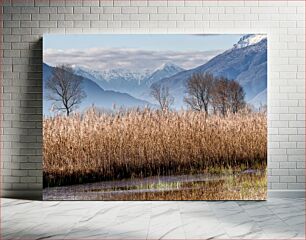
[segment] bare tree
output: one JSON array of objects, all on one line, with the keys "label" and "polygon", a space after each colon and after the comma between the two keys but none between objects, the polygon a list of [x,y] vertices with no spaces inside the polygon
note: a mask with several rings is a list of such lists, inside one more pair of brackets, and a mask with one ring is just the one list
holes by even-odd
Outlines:
[{"label": "bare tree", "polygon": [[169,92],[169,88],[163,85],[159,84],[153,84],[151,87],[151,96],[157,101],[160,106],[161,110],[164,111],[169,110],[171,106],[174,102],[174,99]]},{"label": "bare tree", "polygon": [[59,111],[65,111],[67,116],[75,109],[76,109],[86,95],[82,87],[82,78],[73,74],[72,73],[72,68],[66,65],[61,66],[53,67],[52,76],[47,80],[46,87],[49,91],[47,97],[50,100],[54,101],[53,108]]},{"label": "bare tree", "polygon": [[212,93],[212,104],[215,111],[219,111],[223,116],[225,116],[230,106],[229,97],[229,80],[223,77],[221,77],[217,79],[216,78]]},{"label": "bare tree", "polygon": [[195,74],[191,76],[187,83],[187,91],[188,95],[184,100],[191,108],[192,109],[198,111],[204,111],[208,114],[209,105],[211,101],[214,79],[213,75],[209,73],[204,73],[206,74]]},{"label": "bare tree", "polygon": [[232,113],[237,113],[238,111],[246,106],[245,97],[245,93],[242,87],[238,82],[234,81],[230,81],[228,86],[229,94],[229,98]]},{"label": "bare tree", "polygon": [[216,79],[213,90],[212,97],[212,102],[213,108],[215,112],[219,111],[224,117],[226,115],[229,110],[233,113],[237,113],[240,109],[242,109],[246,106],[245,97],[245,93],[241,85],[237,82],[233,80],[230,80],[224,77],[219,77],[221,78]]}]

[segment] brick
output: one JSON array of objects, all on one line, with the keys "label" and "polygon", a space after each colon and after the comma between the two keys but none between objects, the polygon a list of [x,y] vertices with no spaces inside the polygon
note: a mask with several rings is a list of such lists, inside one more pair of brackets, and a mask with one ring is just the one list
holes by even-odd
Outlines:
[{"label": "brick", "polygon": [[297,176],[297,183],[305,183],[305,176]]},{"label": "brick", "polygon": [[32,14],[32,18],[33,22],[35,20],[49,20],[50,15],[48,14]]},{"label": "brick", "polygon": [[107,20],[113,20],[113,14],[99,14],[99,19],[100,21]]},{"label": "brick", "polygon": [[129,1],[123,0],[115,0],[113,3],[114,6],[130,6],[130,1],[128,0]]},{"label": "brick", "polygon": [[3,24],[4,29],[5,28],[9,28],[20,27],[20,21],[4,21]]},{"label": "brick", "polygon": [[12,176],[4,176],[3,178],[3,182],[10,183],[15,183],[20,181],[20,177]]},{"label": "brick", "polygon": [[288,185],[287,183],[272,183],[272,189],[276,190],[287,189]]},{"label": "brick", "polygon": [[21,7],[16,7],[7,6],[3,7],[3,12],[4,14],[9,13],[21,13]]},{"label": "brick", "polygon": [[89,14],[91,10],[90,7],[74,7],[73,9],[73,13],[78,13]]},{"label": "brick", "polygon": [[234,23],[231,21],[211,21],[210,23],[210,27],[217,28],[221,28],[223,29],[228,27],[229,28],[234,27]]},{"label": "brick", "polygon": [[139,7],[138,10],[139,13],[157,13],[157,7]]},{"label": "brick", "polygon": [[[131,0],[130,3],[131,6],[139,7],[148,6],[148,1],[146,0],[138,1],[140,0]],[[169,6],[169,3],[168,4]]]},{"label": "brick", "polygon": [[82,14],[65,14],[65,20],[82,20],[83,16]]},{"label": "brick", "polygon": [[51,14],[56,14],[57,12],[57,7],[40,7],[39,10],[40,8],[40,13]]},{"label": "brick", "polygon": [[99,14],[83,14],[83,20],[99,20]]},{"label": "brick", "polygon": [[69,6],[73,6],[71,7],[78,6],[82,6],[83,5],[83,1],[81,0],[70,0],[65,2],[67,3],[64,5]]},{"label": "brick", "polygon": [[74,21],[74,27],[81,28],[89,28],[90,26],[90,21]]},{"label": "brick", "polygon": [[12,16],[12,20],[31,20],[31,14],[15,14]]},{"label": "brick", "polygon": [[36,181],[36,177],[32,177],[29,176],[25,177],[20,177],[20,181],[23,183],[35,183]]},{"label": "brick", "polygon": [[168,20],[168,14],[150,14],[150,20],[156,21],[154,20],[159,21],[163,21]]},{"label": "brick", "polygon": [[49,6],[50,3],[49,0],[35,0],[35,1],[34,5],[37,6]]},{"label": "brick", "polygon": [[167,6],[167,1],[157,0],[148,0],[148,6]]},{"label": "brick", "polygon": [[[99,0],[91,0],[89,1],[82,1],[84,7],[85,6],[100,6],[100,4]],[[103,2],[109,2],[107,1],[109,0],[102,1],[104,0],[101,0],[101,4]],[[108,1],[110,2],[112,2],[112,1]]]},{"label": "brick", "polygon": [[125,28],[138,28],[139,26],[139,21],[123,21],[121,24],[122,27]]},{"label": "brick", "polygon": [[28,175],[28,171],[26,170],[17,170],[13,169],[12,171],[11,169],[11,176],[20,177],[27,176]]},{"label": "brick", "polygon": [[158,21],[140,21],[140,28],[158,28]]},{"label": "brick", "polygon": [[26,6],[24,7],[34,6],[34,0],[14,0],[13,2],[12,0],[12,5],[15,6]]},{"label": "brick", "polygon": [[280,168],[286,168],[284,169],[289,168],[295,168],[296,167],[296,163],[294,162],[280,162]]},{"label": "brick", "polygon": [[288,183],[288,189],[290,189],[299,190],[297,189],[305,190],[305,183]]},{"label": "brick", "polygon": [[58,27],[63,28],[72,28],[73,26],[73,21],[58,21],[57,23]]},{"label": "brick", "polygon": [[281,182],[288,183],[295,183],[296,181],[296,176],[280,176],[280,182],[283,183]]},{"label": "brick", "polygon": [[39,13],[39,8],[37,7],[22,7],[21,9],[21,13],[31,13],[31,14],[35,13]]},{"label": "brick", "polygon": [[57,27],[57,21],[40,21],[39,24],[40,27]]},{"label": "brick", "polygon": [[183,14],[169,14],[168,17],[169,20],[172,21],[180,21],[184,20],[185,15]]},{"label": "brick", "polygon": [[201,21],[202,19],[202,15],[200,14],[185,14],[185,20],[188,21],[196,20],[197,21]]},{"label": "brick", "polygon": [[141,20],[139,21],[145,20],[149,20],[149,14],[134,14],[130,15],[130,20]]},{"label": "brick", "polygon": [[66,6],[66,1],[58,0],[50,0],[50,6],[58,6],[62,7]]},{"label": "brick", "polygon": [[120,28],[121,26],[121,21],[107,21],[107,28]]},{"label": "brick", "polygon": [[58,7],[57,13],[60,14],[72,14],[73,12],[73,7]]},{"label": "brick", "polygon": [[130,15],[126,14],[114,14],[113,16],[114,20],[130,20]]},{"label": "brick", "polygon": [[57,20],[57,21],[61,20],[65,20],[65,14],[53,14],[51,15],[50,16],[50,20],[52,21]]},{"label": "brick", "polygon": [[28,172],[29,176],[42,177],[42,171],[40,170],[28,170]]},{"label": "brick", "polygon": [[34,28],[39,27],[39,21],[21,21],[20,23],[22,28]]},{"label": "brick", "polygon": [[305,173],[305,169],[289,169],[289,175],[292,176],[298,176],[296,175],[303,176]]},{"label": "brick", "polygon": [[268,182],[273,183],[278,183],[279,181],[279,176],[268,176]]},{"label": "brick", "polygon": [[175,21],[158,21],[158,27],[161,28],[175,28],[177,26],[177,22]]},{"label": "brick", "polygon": [[107,21],[91,21],[91,27],[96,28],[100,28],[107,27]]},{"label": "brick", "polygon": [[[110,14],[115,13],[121,13],[121,7],[104,7],[103,9],[103,13],[109,14],[112,13]],[[124,7],[123,9],[125,9]]]},{"label": "brick", "polygon": [[163,13],[161,14],[169,13],[167,14],[172,13],[176,13],[176,7],[158,7],[157,11],[159,12],[157,13]]},{"label": "brick", "polygon": [[194,13],[197,11],[195,9],[197,8],[194,7],[177,7],[177,13]]}]

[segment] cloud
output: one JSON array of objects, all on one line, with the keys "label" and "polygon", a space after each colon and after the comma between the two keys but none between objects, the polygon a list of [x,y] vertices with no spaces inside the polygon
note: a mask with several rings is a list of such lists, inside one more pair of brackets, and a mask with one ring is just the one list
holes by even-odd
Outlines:
[{"label": "cloud", "polygon": [[146,69],[155,69],[164,63],[169,62],[176,64],[186,69],[190,69],[203,64],[222,51],[158,51],[121,48],[91,48],[89,49],[69,49],[65,50],[57,49],[48,49],[44,50],[44,62],[45,62],[53,66],[57,65],[66,64],[82,66],[101,71],[109,69],[120,68],[125,68],[136,71],[140,71]]}]

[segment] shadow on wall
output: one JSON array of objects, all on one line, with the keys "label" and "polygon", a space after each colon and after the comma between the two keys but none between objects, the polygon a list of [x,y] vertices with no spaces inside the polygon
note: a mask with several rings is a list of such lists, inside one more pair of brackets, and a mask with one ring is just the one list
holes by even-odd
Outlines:
[{"label": "shadow on wall", "polygon": [[13,84],[14,85],[20,86],[20,92],[16,99],[20,100],[20,104],[15,111],[20,115],[18,127],[20,131],[19,135],[20,139],[16,147],[19,148],[19,152],[18,156],[15,156],[15,161],[20,162],[20,170],[28,170],[27,176],[21,177],[21,183],[26,183],[26,185],[10,191],[13,197],[21,199],[42,200],[42,111],[42,81],[43,77],[42,70],[42,37],[38,41],[31,43],[28,52],[25,50],[25,56],[20,56],[28,59],[24,70],[20,69],[20,75],[17,83]]}]

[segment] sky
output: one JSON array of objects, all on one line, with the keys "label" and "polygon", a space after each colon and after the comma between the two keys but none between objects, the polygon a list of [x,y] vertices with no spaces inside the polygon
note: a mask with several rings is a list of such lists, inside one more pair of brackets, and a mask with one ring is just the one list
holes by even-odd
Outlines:
[{"label": "sky", "polygon": [[172,63],[186,69],[190,69],[203,64],[216,55],[232,47],[244,35],[235,34],[231,35],[225,34],[221,35],[187,34],[94,34],[86,35],[82,34],[76,35],[51,35],[47,34],[43,36],[44,62],[52,66],[64,64],[83,66],[95,70],[102,71],[117,68],[124,68],[135,71],[155,69],[164,63]]}]

